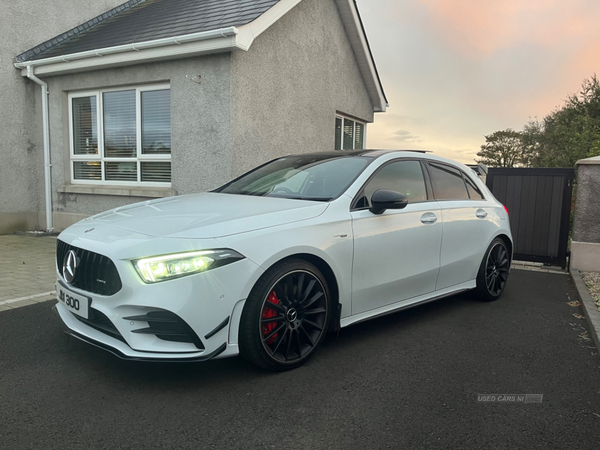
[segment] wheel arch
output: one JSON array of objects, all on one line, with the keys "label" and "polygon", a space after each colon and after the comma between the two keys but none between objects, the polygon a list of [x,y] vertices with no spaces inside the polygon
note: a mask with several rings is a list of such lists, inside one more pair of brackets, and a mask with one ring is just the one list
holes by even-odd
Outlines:
[{"label": "wheel arch", "polygon": [[333,314],[329,324],[330,330],[334,331],[339,328],[340,316],[341,311],[340,308],[340,291],[338,281],[334,271],[327,261],[317,255],[309,253],[295,253],[286,256],[272,263],[269,267],[265,269],[265,272],[269,270],[274,265],[290,259],[301,259],[312,264],[319,269],[325,278],[331,295],[332,303],[332,310]]},{"label": "wheel arch", "polygon": [[512,263],[513,255],[513,243],[511,239],[508,235],[502,233],[497,235],[494,239],[499,238],[503,240],[509,250],[510,260]]}]

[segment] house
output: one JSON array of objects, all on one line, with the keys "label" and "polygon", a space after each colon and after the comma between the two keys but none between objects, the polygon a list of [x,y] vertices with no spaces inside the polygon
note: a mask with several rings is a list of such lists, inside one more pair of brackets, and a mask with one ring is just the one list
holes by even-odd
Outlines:
[{"label": "house", "polygon": [[[39,16],[39,23],[18,28],[19,33],[39,28],[50,35],[39,39],[36,46],[13,49],[13,69],[0,72],[14,92],[2,99],[1,134],[0,150],[4,163],[0,169],[0,233],[35,228],[61,230],[89,215],[138,201],[210,190],[265,161],[285,154],[363,147],[368,123],[373,122],[374,113],[386,111],[387,102],[355,0],[131,0],[93,18],[85,17],[100,3],[108,6],[111,2],[62,1],[64,14],[82,24],[61,33]],[[9,42],[21,18],[16,2],[1,28],[2,40]]]}]

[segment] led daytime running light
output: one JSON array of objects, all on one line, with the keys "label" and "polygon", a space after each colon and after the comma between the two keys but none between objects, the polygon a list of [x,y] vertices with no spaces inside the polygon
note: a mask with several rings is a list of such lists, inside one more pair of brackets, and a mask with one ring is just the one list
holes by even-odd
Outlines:
[{"label": "led daytime running light", "polygon": [[192,252],[188,252],[151,257],[132,261],[138,273],[144,282],[149,283],[154,283],[193,274],[198,273],[233,262],[245,257],[232,250],[224,249],[222,250],[211,250]]}]

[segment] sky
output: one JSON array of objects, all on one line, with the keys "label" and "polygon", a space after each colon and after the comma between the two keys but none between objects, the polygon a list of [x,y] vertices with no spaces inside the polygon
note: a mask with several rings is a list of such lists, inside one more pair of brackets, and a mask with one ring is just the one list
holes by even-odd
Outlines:
[{"label": "sky", "polygon": [[578,91],[583,80],[600,71],[600,0],[357,0],[358,5],[389,104],[387,112],[375,114],[375,122],[367,126],[367,148],[423,149],[466,163],[471,163],[485,140],[484,136],[506,128],[521,130],[530,118],[540,119],[562,104],[568,95]]}]

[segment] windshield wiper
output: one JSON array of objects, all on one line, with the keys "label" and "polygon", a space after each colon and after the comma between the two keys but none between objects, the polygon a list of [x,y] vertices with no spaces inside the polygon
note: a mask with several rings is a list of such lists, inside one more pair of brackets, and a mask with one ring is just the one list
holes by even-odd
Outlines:
[{"label": "windshield wiper", "polygon": [[280,196],[282,197],[273,196],[273,198],[280,198],[297,200],[316,201],[323,202],[327,202],[332,200],[332,198],[315,197],[311,197],[291,196]]},{"label": "windshield wiper", "polygon": [[236,195],[255,196],[272,198],[285,199],[301,200],[310,201],[328,202],[334,199],[331,197],[324,198],[322,197],[310,197],[277,195],[270,195],[267,193],[262,192],[242,191],[235,192],[221,192],[223,193]]},{"label": "windshield wiper", "polygon": [[224,192],[227,193],[238,195],[255,196],[265,196],[265,194],[264,192],[246,191],[239,191],[235,192]]}]

